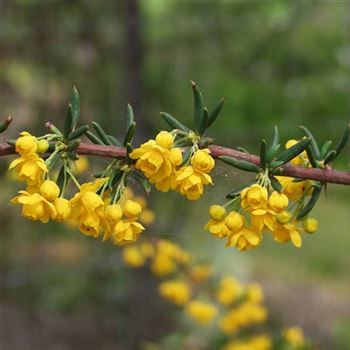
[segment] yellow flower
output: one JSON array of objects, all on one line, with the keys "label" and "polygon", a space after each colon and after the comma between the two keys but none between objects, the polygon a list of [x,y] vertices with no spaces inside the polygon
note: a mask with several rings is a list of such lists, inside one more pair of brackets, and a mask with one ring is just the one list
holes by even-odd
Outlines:
[{"label": "yellow flower", "polygon": [[302,181],[294,182],[295,179],[292,177],[276,176],[276,177],[283,187],[283,193],[290,199],[294,201],[297,201],[307,192],[310,196],[312,192],[310,189],[312,182],[307,180],[306,181]]},{"label": "yellow flower", "polygon": [[153,211],[149,209],[146,209],[142,211],[140,215],[140,222],[145,225],[152,225],[154,223],[155,219],[155,215]]},{"label": "yellow flower", "polygon": [[123,220],[118,221],[113,230],[112,234],[112,238],[113,242],[117,245],[128,243],[135,242],[139,234],[141,234],[145,229],[141,224],[133,219],[129,219],[127,220],[121,219]]},{"label": "yellow flower", "polygon": [[177,267],[177,266],[173,259],[167,255],[163,253],[157,253],[151,264],[151,269],[153,274],[159,277],[163,277],[168,275],[176,271]]},{"label": "yellow flower", "polygon": [[189,300],[192,294],[191,289],[186,282],[178,281],[169,280],[171,281],[166,281],[161,283],[159,286],[159,292],[162,297],[169,300],[178,305],[182,305],[186,304]]},{"label": "yellow flower", "polygon": [[49,180],[45,180],[40,186],[39,190],[41,195],[46,199],[51,202],[52,202],[57,198],[58,198],[60,191],[60,189],[55,182]]},{"label": "yellow flower", "polygon": [[283,335],[286,342],[294,347],[299,348],[305,346],[305,340],[303,332],[301,328],[296,326],[292,327],[290,327],[285,330]]},{"label": "yellow flower", "polygon": [[242,215],[235,211],[231,211],[227,216],[225,219],[225,223],[228,229],[233,233],[240,232],[243,227],[245,223],[245,219]]},{"label": "yellow flower", "polygon": [[26,218],[35,221],[39,220],[44,223],[47,223],[50,219],[54,219],[56,215],[56,210],[54,205],[48,201],[41,195],[38,193],[34,193],[32,194],[26,191],[19,191],[19,195],[13,198],[11,201],[12,204],[23,204],[22,211],[22,215]]},{"label": "yellow flower", "polygon": [[108,179],[106,178],[102,178],[92,182],[86,183],[81,186],[79,192],[70,200],[71,208],[71,214],[70,219],[78,225],[81,232],[87,235],[97,238],[99,235],[103,224],[105,203],[102,199],[96,192]]},{"label": "yellow flower", "polygon": [[221,279],[220,283],[219,288],[217,291],[216,297],[218,301],[222,304],[226,306],[231,304],[238,299],[241,295],[243,290],[242,286],[237,280],[230,276],[226,276]]},{"label": "yellow flower", "polygon": [[70,203],[67,199],[61,198],[56,198],[53,203],[55,207],[57,213],[55,217],[55,220],[58,221],[64,221],[70,217],[71,211]]},{"label": "yellow flower", "polygon": [[72,169],[73,174],[79,175],[82,174],[88,170],[89,166],[89,162],[87,157],[83,156],[79,156],[79,159],[75,161],[74,162],[74,166]]},{"label": "yellow flower", "polygon": [[246,288],[246,295],[247,301],[253,303],[253,304],[257,304],[261,303],[264,299],[264,293],[262,288],[259,284],[255,283],[251,283],[253,284],[249,284]]},{"label": "yellow flower", "polygon": [[318,228],[318,221],[316,219],[312,218],[308,218],[304,220],[303,221],[302,223],[304,231],[311,234],[316,232]]},{"label": "yellow flower", "polygon": [[212,205],[209,209],[209,214],[212,219],[215,220],[219,221],[224,219],[226,215],[226,211],[225,207],[218,205]]},{"label": "yellow flower", "polygon": [[136,268],[141,267],[145,264],[145,259],[140,250],[135,246],[129,246],[125,248],[124,248],[122,252],[122,260],[128,265]]},{"label": "yellow flower", "polygon": [[268,203],[270,208],[275,212],[278,213],[282,212],[288,205],[288,198],[285,194],[279,193],[276,191],[274,191],[269,197]]},{"label": "yellow flower", "polygon": [[205,281],[212,275],[213,271],[212,272],[212,267],[207,265],[196,265],[192,267],[189,272],[190,278],[196,283],[201,283]]},{"label": "yellow flower", "polygon": [[36,185],[42,183],[44,173],[47,173],[48,171],[47,167],[43,159],[39,157],[36,153],[29,153],[18,158],[12,161],[9,167],[9,170],[15,169],[18,175],[18,179],[22,181],[26,181],[30,185]]},{"label": "yellow flower", "polygon": [[275,214],[272,210],[266,209],[258,209],[251,212],[251,225],[260,231],[267,229],[272,231],[274,228],[276,219]]},{"label": "yellow flower", "polygon": [[261,243],[261,238],[262,240],[261,234],[256,228],[252,227],[244,227],[240,232],[230,234],[227,242],[226,246],[234,246],[241,251],[248,250],[257,246]]},{"label": "yellow flower", "polygon": [[137,202],[131,200],[127,200],[123,207],[123,214],[129,219],[133,219],[137,218],[140,214],[142,209],[140,204]]},{"label": "yellow flower", "polygon": [[192,200],[197,200],[203,193],[203,185],[212,184],[212,178],[207,174],[199,172],[191,166],[185,166],[180,169],[177,173],[176,179],[177,185],[176,190],[187,197],[187,199]]},{"label": "yellow flower", "polygon": [[37,146],[37,152],[40,153],[45,153],[49,148],[49,144],[47,140],[43,139],[42,139],[38,141]]},{"label": "yellow flower", "polygon": [[258,335],[260,336],[255,336],[245,340],[233,340],[227,343],[222,349],[223,350],[271,350],[273,345],[272,342],[271,338],[266,335]]},{"label": "yellow flower", "polygon": [[266,188],[261,186],[257,184],[253,184],[253,185],[241,191],[241,205],[243,209],[248,210],[254,210],[264,208],[266,208],[267,204],[268,196],[268,192]]},{"label": "yellow flower", "polygon": [[300,248],[302,244],[302,241],[300,233],[298,229],[294,223],[282,224],[277,223],[272,233],[273,233],[274,240],[280,243],[292,241],[295,247]]},{"label": "yellow flower", "polygon": [[156,140],[151,140],[141,145],[141,147],[134,149],[130,154],[131,159],[137,159],[135,167],[143,172],[150,182],[156,184],[159,189],[165,192],[169,190],[174,184],[174,182],[170,180],[175,171],[175,167],[182,163],[182,157],[181,150],[177,148],[171,149],[174,137],[169,132],[162,131],[157,135]]},{"label": "yellow flower", "polygon": [[292,214],[288,211],[284,211],[276,215],[276,219],[278,223],[282,224],[286,224],[289,223],[292,218]]},{"label": "yellow flower", "polygon": [[147,258],[153,257],[155,253],[155,249],[153,244],[149,243],[142,243],[140,246],[140,250],[143,256],[145,256]]},{"label": "yellow flower", "polygon": [[26,155],[35,153],[37,150],[38,143],[37,138],[33,136],[29,133],[25,131],[19,134],[21,135],[16,141],[15,148],[16,152],[22,155]]},{"label": "yellow flower", "polygon": [[209,173],[213,168],[215,164],[215,163],[214,159],[210,156],[210,150],[208,149],[203,149],[195,152],[191,159],[191,163],[194,169],[202,173]]},{"label": "yellow flower", "polygon": [[187,304],[185,310],[188,315],[189,315],[201,324],[206,325],[207,325],[212,322],[212,321],[218,313],[218,310],[215,305],[197,300],[193,300]]}]

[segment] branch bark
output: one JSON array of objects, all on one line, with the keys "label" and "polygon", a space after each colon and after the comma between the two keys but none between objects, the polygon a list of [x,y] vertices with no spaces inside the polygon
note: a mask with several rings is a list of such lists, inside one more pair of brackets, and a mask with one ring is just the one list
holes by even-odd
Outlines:
[{"label": "branch bark", "polygon": [[[281,167],[281,175],[313,180],[325,183],[332,183],[337,184],[350,185],[350,172],[340,171],[329,168],[325,169],[308,168],[304,168],[287,164]],[[118,157],[122,158],[126,156],[125,148],[118,147],[83,143],[76,150],[79,155],[87,155],[103,157]],[[216,145],[210,145],[209,148],[213,157],[217,158],[224,155],[233,157],[237,159],[244,160],[259,165],[259,157],[255,155],[245,153],[240,151]],[[10,155],[16,153],[13,147],[6,144],[0,144],[0,156]]]}]

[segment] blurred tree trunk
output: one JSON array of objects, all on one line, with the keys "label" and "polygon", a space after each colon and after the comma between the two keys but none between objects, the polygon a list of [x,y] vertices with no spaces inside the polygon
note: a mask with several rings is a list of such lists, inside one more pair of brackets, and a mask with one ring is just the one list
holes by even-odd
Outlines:
[{"label": "blurred tree trunk", "polygon": [[142,70],[143,68],[144,54],[144,50],[142,32],[142,20],[138,0],[127,0],[122,2],[124,26],[123,45],[124,69],[124,75],[122,91],[124,91],[124,100],[130,103],[134,110],[135,116],[138,126],[138,134],[139,136],[141,131],[143,134],[153,129],[145,116],[147,109],[144,100],[144,87]]}]

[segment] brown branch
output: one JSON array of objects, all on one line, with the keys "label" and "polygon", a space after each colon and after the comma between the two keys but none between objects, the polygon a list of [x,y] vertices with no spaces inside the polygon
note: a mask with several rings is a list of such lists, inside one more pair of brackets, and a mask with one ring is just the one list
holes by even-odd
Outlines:
[{"label": "brown branch", "polygon": [[[281,168],[281,175],[313,180],[328,183],[350,185],[350,172],[334,170],[329,168],[325,169],[304,168],[287,164]],[[82,143],[76,150],[79,155],[90,155],[104,157],[125,157],[125,148],[110,146]],[[255,164],[259,164],[259,156],[249,154],[225,147],[215,145],[211,145],[209,148],[212,155],[216,158],[224,155],[233,157],[237,159],[244,160]],[[0,144],[0,156],[15,154],[15,151],[13,147],[6,144]]]}]

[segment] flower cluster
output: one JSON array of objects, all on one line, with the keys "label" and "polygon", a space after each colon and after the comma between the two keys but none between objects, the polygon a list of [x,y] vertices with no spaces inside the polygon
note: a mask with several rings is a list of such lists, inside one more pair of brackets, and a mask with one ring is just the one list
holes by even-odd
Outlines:
[{"label": "flower cluster", "polygon": [[[146,208],[146,204],[144,198],[136,196],[134,201],[132,190],[120,187],[120,195],[117,202],[106,188],[109,178],[101,177],[92,182],[80,184],[75,177],[74,181],[78,190],[71,199],[64,198],[65,187],[61,188],[53,181],[49,179],[50,174],[49,169],[51,158],[45,160],[39,156],[37,152],[43,153],[48,149],[49,145],[47,141],[43,139],[39,140],[27,132],[22,132],[16,142],[15,147],[20,156],[11,163],[9,168],[16,170],[19,181],[25,181],[27,185],[26,190],[19,191],[18,196],[14,197],[11,202],[22,206],[22,214],[25,218],[46,223],[52,220],[69,223],[79,228],[83,234],[97,238],[103,233],[103,241],[110,239],[116,244],[120,245],[126,243],[135,242],[137,238],[145,229],[139,220],[149,224],[153,223],[154,217],[153,212]],[[87,163],[81,165],[86,168]],[[77,167],[76,172],[80,172]],[[74,176],[70,171],[70,176]]]},{"label": "flower cluster", "polygon": [[[240,250],[248,250],[260,245],[264,232],[272,232],[273,237],[276,242],[282,243],[291,241],[295,247],[301,247],[302,243],[301,232],[311,233],[317,232],[318,224],[316,219],[308,217],[298,220],[298,215],[304,206],[304,199],[312,193],[313,188],[310,181],[296,181],[294,178],[277,176],[276,179],[281,183],[281,192],[277,191],[271,186],[271,182],[265,175],[261,175],[260,181],[240,191],[239,195],[225,205],[224,206],[216,205],[211,206],[209,210],[210,219],[204,228],[215,236],[222,238],[227,238],[227,242],[226,246],[233,246]],[[309,167],[306,154],[302,154],[292,160],[302,164]],[[235,209],[227,213],[227,207],[232,207]],[[286,147],[290,146],[291,141],[287,143]]]},{"label": "flower cluster", "polygon": [[203,185],[212,184],[212,179],[209,174],[215,164],[214,160],[210,155],[209,149],[196,149],[189,158],[190,164],[184,164],[181,149],[174,146],[175,136],[169,132],[161,131],[154,140],[150,140],[140,146],[132,151],[129,156],[136,161],[135,167],[141,170],[150,182],[160,191],[165,192],[172,190],[176,191],[180,193],[190,200],[196,200],[204,193]]},{"label": "flower cluster", "polygon": [[223,341],[222,350],[246,350],[250,349],[265,350],[272,350],[275,341],[293,345],[292,349],[299,350],[305,347],[306,343],[299,328],[295,327],[289,328],[282,332],[278,339],[273,339],[271,335],[252,332],[254,327],[267,323],[268,313],[264,303],[264,293],[262,287],[256,283],[243,284],[230,275],[216,276],[212,266],[195,262],[195,256],[190,254],[179,246],[164,239],[151,242],[142,242],[124,247],[122,251],[122,259],[125,264],[134,268],[148,266],[154,275],[160,279],[158,289],[159,295],[179,308],[199,326],[216,328],[217,332],[221,334]]}]

